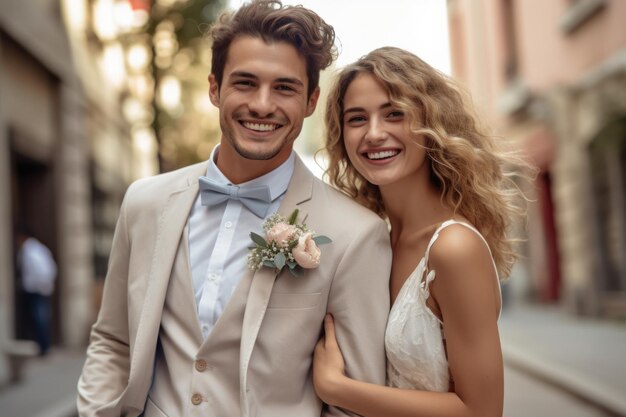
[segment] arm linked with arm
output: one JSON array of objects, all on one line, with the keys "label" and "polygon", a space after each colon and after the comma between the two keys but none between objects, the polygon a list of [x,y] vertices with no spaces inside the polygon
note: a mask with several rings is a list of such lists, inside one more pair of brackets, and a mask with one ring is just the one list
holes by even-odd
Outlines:
[{"label": "arm linked with arm", "polygon": [[[337,268],[329,296],[328,311],[333,315],[336,326],[336,334],[344,356],[346,372],[350,377],[360,380],[383,385],[385,381],[385,364],[384,335],[389,309],[389,280],[391,265],[391,252],[387,226],[382,220],[363,227],[355,234]],[[346,411],[330,406],[323,416],[347,416]]]},{"label": "arm linked with arm", "polygon": [[[494,290],[494,283],[497,278],[488,249],[472,231],[457,229],[453,234],[443,233],[431,252],[430,264],[437,273],[437,278],[431,286],[431,293],[435,298],[442,312],[447,343],[450,370],[455,382],[455,392],[437,392],[389,387],[354,379],[335,371],[331,380],[332,386],[324,389],[325,399],[330,403],[355,412],[366,417],[427,417],[502,417],[503,385],[502,361],[497,326],[499,296]],[[332,342],[325,346],[337,350]]]}]

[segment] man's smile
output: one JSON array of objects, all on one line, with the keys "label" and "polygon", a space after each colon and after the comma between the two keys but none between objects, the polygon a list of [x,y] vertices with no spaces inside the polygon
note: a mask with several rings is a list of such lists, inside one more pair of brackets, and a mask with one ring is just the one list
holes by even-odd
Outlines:
[{"label": "man's smile", "polygon": [[283,126],[281,124],[269,123],[257,123],[253,122],[241,121],[240,124],[246,128],[252,130],[262,132],[263,132],[273,131]]}]

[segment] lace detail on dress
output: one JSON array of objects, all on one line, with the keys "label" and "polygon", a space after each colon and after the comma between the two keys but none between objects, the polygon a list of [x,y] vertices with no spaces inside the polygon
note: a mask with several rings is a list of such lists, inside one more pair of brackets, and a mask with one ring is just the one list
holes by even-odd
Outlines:
[{"label": "lace detail on dress", "polygon": [[435,271],[427,268],[429,251],[442,229],[451,224],[461,224],[480,234],[477,230],[470,225],[452,220],[448,220],[440,225],[433,235],[419,264],[403,285],[391,309],[388,320],[385,338],[385,344],[387,356],[387,386],[444,392],[449,391],[449,371],[443,339],[442,323],[427,306],[426,302],[430,294],[430,285],[435,278]]}]

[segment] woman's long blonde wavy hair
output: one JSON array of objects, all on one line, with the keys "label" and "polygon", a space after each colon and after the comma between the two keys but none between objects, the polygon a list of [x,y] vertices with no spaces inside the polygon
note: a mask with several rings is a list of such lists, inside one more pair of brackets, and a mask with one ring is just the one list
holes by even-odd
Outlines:
[{"label": "woman's long blonde wavy hair", "polygon": [[329,159],[329,167],[326,172],[332,184],[351,197],[380,215],[386,217],[385,209],[378,186],[369,183],[350,163],[343,141],[343,102],[348,86],[361,73],[371,74],[385,86],[392,104],[402,110],[410,122],[410,129],[416,136],[421,135],[426,139],[426,151],[430,164],[431,180],[440,191],[442,202],[467,219],[480,231],[487,241],[501,276],[507,277],[516,258],[511,241],[506,236],[506,231],[514,215],[522,212],[515,204],[519,190],[510,176],[504,172],[504,167],[520,165],[520,161],[497,150],[493,138],[485,133],[478,123],[469,102],[454,81],[439,72],[416,56],[402,49],[390,47],[376,49],[341,71],[328,97],[325,119],[327,129],[326,140],[326,149]]}]

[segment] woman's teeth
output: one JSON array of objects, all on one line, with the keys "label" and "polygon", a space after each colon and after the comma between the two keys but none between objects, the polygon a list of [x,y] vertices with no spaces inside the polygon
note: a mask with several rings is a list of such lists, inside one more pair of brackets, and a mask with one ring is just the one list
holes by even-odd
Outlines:
[{"label": "woman's teeth", "polygon": [[368,159],[376,160],[389,158],[394,156],[398,154],[400,152],[397,150],[387,150],[389,151],[373,152],[368,152],[367,155]]}]

